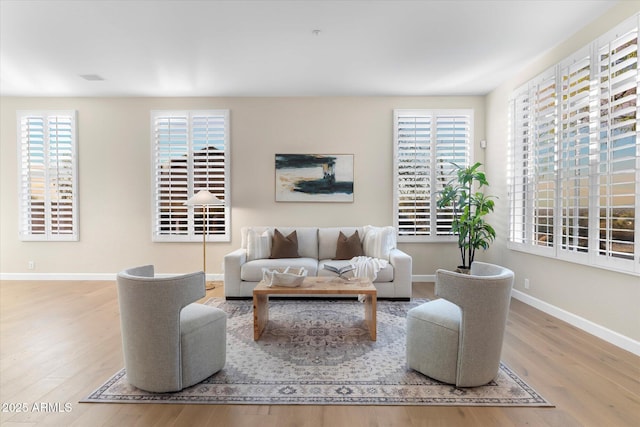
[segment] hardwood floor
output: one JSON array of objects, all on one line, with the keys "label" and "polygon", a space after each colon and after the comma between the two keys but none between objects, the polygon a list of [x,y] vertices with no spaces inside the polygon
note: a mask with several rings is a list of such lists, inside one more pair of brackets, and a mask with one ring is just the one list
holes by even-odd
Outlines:
[{"label": "hardwood floor", "polygon": [[[205,425],[228,426],[510,426],[640,426],[640,358],[583,332],[516,300],[512,301],[503,351],[503,360],[541,394],[555,404],[555,408],[440,407],[404,406],[269,406],[219,405],[103,404],[83,404],[77,403],[123,366],[115,282],[49,282],[1,281],[0,289],[0,423],[3,427],[22,426],[194,426]],[[433,298],[433,284],[415,283],[413,297]],[[207,292],[207,297],[224,295],[220,286]]]}]

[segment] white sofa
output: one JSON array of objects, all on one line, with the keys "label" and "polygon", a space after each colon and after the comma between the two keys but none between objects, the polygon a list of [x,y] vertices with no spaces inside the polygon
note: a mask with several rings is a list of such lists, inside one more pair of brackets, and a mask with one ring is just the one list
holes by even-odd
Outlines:
[{"label": "white sofa", "polygon": [[[226,298],[251,298],[253,289],[262,278],[263,268],[304,267],[310,276],[336,276],[336,274],[324,268],[324,264],[328,262],[335,266],[348,265],[349,260],[332,260],[336,255],[337,243],[340,232],[349,238],[357,230],[363,244],[364,256],[385,260],[389,262],[386,267],[378,272],[374,284],[377,288],[378,298],[401,299],[409,299],[411,295],[412,257],[395,247],[395,229],[391,227],[291,227],[258,226],[254,227],[243,227],[241,231],[242,239],[240,248],[224,256],[224,289]],[[270,243],[276,228],[286,237],[295,230],[298,242],[298,258],[269,258]]]}]

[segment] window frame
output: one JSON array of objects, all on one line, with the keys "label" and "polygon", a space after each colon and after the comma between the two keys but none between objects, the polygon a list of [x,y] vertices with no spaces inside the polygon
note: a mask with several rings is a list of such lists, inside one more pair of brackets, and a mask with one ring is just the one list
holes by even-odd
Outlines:
[{"label": "window frame", "polygon": [[[441,156],[442,148],[448,145],[444,142],[438,145],[439,128],[439,119],[461,116],[465,118],[465,123],[467,135],[463,152],[464,162],[456,161],[458,164],[462,163],[466,166],[470,165],[474,156],[474,111],[471,107],[464,109],[394,109],[393,114],[393,216],[398,242],[423,242],[427,243],[448,242],[457,242],[457,238],[446,225],[448,216],[445,210],[438,209],[436,205],[438,194],[455,174],[453,166],[449,164],[444,175],[438,177],[438,170],[443,170],[442,166],[438,168],[438,164],[448,164],[448,160],[457,160],[449,158],[452,152],[445,149]],[[401,232],[404,227],[401,223],[401,209],[400,190],[401,184],[400,163],[401,159],[400,146],[400,130],[399,121],[400,117],[415,118],[430,118],[430,123],[428,131],[428,162],[422,169],[428,169],[426,181],[422,183],[428,188],[426,205],[428,206],[428,210],[424,217],[428,222],[428,231],[412,234]],[[421,218],[416,218],[413,224],[415,229]],[[446,231],[437,231],[446,227]],[[459,151],[454,154],[459,155]]]},{"label": "window frame", "polygon": [[[231,185],[230,112],[227,108],[215,110],[152,110],[150,114],[151,144],[151,178],[152,190],[151,201],[152,223],[152,242],[202,242],[202,214],[196,213],[201,207],[183,205],[186,201],[200,190],[207,189],[225,204],[208,206],[207,242],[231,242],[231,214],[230,203]],[[176,160],[186,155],[186,171],[181,172],[186,179],[186,187],[178,186],[163,187],[171,189],[169,198],[178,195],[169,202],[176,206],[176,210],[162,211],[162,162],[161,157],[170,158],[169,162]],[[184,143],[170,142],[172,149],[177,148],[184,154],[167,156],[160,153],[159,136],[156,121],[168,119],[177,121],[181,120],[186,123],[185,134],[180,134],[184,139]],[[193,130],[197,125],[193,123],[203,119],[223,122],[221,126],[212,127],[212,133],[222,131],[223,135],[212,136],[211,140],[201,134],[201,130]],[[168,211],[170,216],[174,214],[183,219],[177,227],[185,230],[181,232],[162,232],[161,228],[167,226],[161,219]],[[208,141],[222,141],[222,153],[209,154],[209,150],[203,154],[204,159],[197,160],[196,152],[202,152],[213,144]],[[208,165],[216,163],[221,156],[224,162],[224,167],[210,169]],[[210,182],[222,179],[223,188],[212,188]],[[200,161],[206,163],[205,168],[198,169],[195,164]],[[222,231],[211,232],[212,225]],[[200,146],[203,140],[209,143],[205,146]],[[222,220],[215,218],[222,215]]]},{"label": "window frame", "polygon": [[[554,77],[556,73],[556,66],[548,69],[526,84],[513,91],[517,94],[510,102],[510,123],[508,159],[509,182],[508,186],[509,198],[509,228],[508,241],[512,248],[526,249],[532,254],[552,256],[555,249],[555,231],[543,233],[547,238],[552,235],[552,243],[547,240],[545,244],[536,244],[534,226],[542,222],[542,216],[536,215],[533,200],[543,183],[550,183],[540,177],[537,160],[533,154],[544,149],[538,137],[542,133],[535,120],[536,112],[539,112],[540,86],[546,89],[545,82],[555,81],[555,92],[557,97],[557,81]],[[555,197],[551,201],[550,209],[554,212],[551,223],[547,222],[546,226],[551,226],[553,231],[558,229],[554,214],[557,210],[557,184],[554,180],[549,190],[555,193]],[[520,134],[523,144],[516,147],[514,141],[516,132]],[[517,216],[521,221],[516,222],[514,212],[518,212]],[[516,164],[520,174],[515,176]],[[516,233],[520,236],[516,241],[515,237]],[[554,112],[557,117],[557,104]],[[547,136],[543,136],[543,143]],[[552,155],[557,156],[555,150]],[[557,136],[554,141],[557,145]],[[516,201],[516,195],[520,196]]]},{"label": "window frame", "polygon": [[[77,111],[73,110],[18,110],[17,117],[18,175],[19,237],[21,241],[79,241],[79,231],[78,152]],[[36,211],[32,202],[36,193],[33,189],[34,169],[38,168],[37,162],[29,160],[32,156],[42,158],[40,166],[43,170],[41,174],[42,190],[42,232],[34,232]],[[59,189],[61,180],[67,181],[66,194],[71,196],[71,203],[65,203],[70,214],[57,216],[53,208],[54,196],[60,194]],[[67,132],[63,132],[59,139],[70,139],[69,144],[53,142],[51,123],[57,116],[69,121]],[[43,123],[41,138],[31,136],[25,126],[24,120],[34,120],[40,118]],[[62,160],[71,164],[66,172],[54,159],[53,150],[65,151]],[[60,232],[60,222],[70,221],[70,232]],[[39,143],[29,144],[32,138],[39,139],[42,147],[38,148]]]},{"label": "window frame", "polygon": [[[638,13],[514,91],[509,106],[509,200],[510,204],[508,248],[524,252],[634,275],[640,275],[640,222],[637,217],[640,210],[640,117],[640,69],[637,56],[640,51],[640,22]],[[555,184],[556,192],[553,239],[556,244],[544,249],[532,239],[527,239],[526,234],[533,233],[535,225],[530,219],[531,206],[526,206],[525,184],[518,168],[527,162],[527,154],[523,148],[534,135],[522,129],[520,123],[527,120],[535,121],[531,106],[531,99],[537,81],[547,72],[555,73],[557,87],[556,136]],[[602,211],[606,211],[605,224],[617,218],[614,211],[622,207],[612,200],[621,195],[611,191],[613,175],[626,174],[624,185],[635,185],[634,191],[625,190],[624,197],[634,196],[635,200],[625,201],[635,212],[631,252],[627,258],[622,249],[602,249],[617,242],[615,237],[602,237],[602,232],[609,236],[617,230],[613,225],[602,226]],[[610,118],[632,113],[636,115],[617,127],[627,126],[627,131],[618,137]],[[627,153],[620,156],[620,139],[632,137],[635,144],[628,144],[623,149],[632,152],[635,145],[635,171],[633,167],[633,156]],[[626,92],[613,91],[611,81],[634,81],[623,88]],[[602,61],[615,51],[616,55],[615,64],[604,67]],[[613,170],[623,162],[628,166],[621,173]],[[628,48],[621,40],[628,40],[634,41]],[[536,127],[536,123],[528,123],[529,132]],[[630,71],[628,75],[618,71],[620,67]],[[529,112],[521,106],[528,103]],[[625,239],[620,247],[629,245]],[[617,151],[617,158],[611,151]]]}]

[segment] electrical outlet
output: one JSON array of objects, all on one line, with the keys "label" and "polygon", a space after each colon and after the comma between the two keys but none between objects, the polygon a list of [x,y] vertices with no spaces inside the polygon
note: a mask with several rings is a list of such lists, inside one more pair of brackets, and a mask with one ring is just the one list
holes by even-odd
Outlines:
[{"label": "electrical outlet", "polygon": [[35,262],[33,261],[29,261],[28,264],[28,268],[29,270],[33,270],[35,267]]},{"label": "electrical outlet", "polygon": [[524,287],[525,289],[529,289],[530,287],[530,283],[528,278],[525,278],[524,281]]}]

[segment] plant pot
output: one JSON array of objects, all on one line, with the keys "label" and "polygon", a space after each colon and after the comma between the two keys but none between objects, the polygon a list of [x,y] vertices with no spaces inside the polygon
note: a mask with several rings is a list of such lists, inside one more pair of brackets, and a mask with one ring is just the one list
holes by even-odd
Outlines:
[{"label": "plant pot", "polygon": [[456,272],[464,274],[470,274],[470,267],[463,266],[459,266],[456,268]]}]

